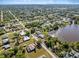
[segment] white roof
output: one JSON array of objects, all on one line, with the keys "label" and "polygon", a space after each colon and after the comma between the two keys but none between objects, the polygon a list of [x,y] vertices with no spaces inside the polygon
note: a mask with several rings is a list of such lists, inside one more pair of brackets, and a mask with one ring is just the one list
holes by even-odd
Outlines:
[{"label": "white roof", "polygon": [[20,33],[20,35],[25,35],[25,32],[22,30]]},{"label": "white roof", "polygon": [[10,47],[10,44],[5,45],[3,47],[7,49],[8,48]]},{"label": "white roof", "polygon": [[31,50],[35,49],[35,45],[34,44],[30,44],[29,47],[30,51]]},{"label": "white roof", "polygon": [[30,39],[28,36],[24,36],[24,39],[22,40],[26,41]]},{"label": "white roof", "polygon": [[4,39],[2,40],[3,42],[4,43],[8,42],[8,39]]},{"label": "white roof", "polygon": [[43,34],[39,34],[39,36],[43,38],[45,36]]}]

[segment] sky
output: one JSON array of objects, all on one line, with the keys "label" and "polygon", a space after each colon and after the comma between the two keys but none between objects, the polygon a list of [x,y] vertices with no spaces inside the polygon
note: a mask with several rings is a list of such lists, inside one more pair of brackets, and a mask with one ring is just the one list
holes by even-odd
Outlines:
[{"label": "sky", "polygon": [[0,0],[0,4],[79,4],[79,0]]}]

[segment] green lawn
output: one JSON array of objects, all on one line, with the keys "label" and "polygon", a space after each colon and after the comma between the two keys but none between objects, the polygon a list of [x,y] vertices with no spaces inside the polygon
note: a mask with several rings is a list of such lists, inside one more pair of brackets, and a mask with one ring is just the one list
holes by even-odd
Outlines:
[{"label": "green lawn", "polygon": [[41,49],[37,49],[36,52],[35,54],[35,52],[27,53],[29,58],[34,58],[39,57],[43,55],[44,55],[48,58],[52,58],[51,57],[47,51],[45,51],[42,47]]}]

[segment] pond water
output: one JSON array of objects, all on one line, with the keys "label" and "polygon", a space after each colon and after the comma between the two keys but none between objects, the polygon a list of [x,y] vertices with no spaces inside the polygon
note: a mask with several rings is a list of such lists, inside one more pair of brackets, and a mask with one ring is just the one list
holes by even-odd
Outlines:
[{"label": "pond water", "polygon": [[68,41],[74,41],[72,42],[77,41],[79,41],[79,25],[75,24],[74,25],[74,20],[73,23],[70,25],[65,26],[67,27],[61,28],[56,32],[56,36],[57,36],[59,40]]}]

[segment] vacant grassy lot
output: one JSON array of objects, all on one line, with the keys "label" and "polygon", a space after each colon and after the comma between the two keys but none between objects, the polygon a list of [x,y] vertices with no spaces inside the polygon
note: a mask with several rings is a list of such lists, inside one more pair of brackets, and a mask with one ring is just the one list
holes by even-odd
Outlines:
[{"label": "vacant grassy lot", "polygon": [[36,52],[35,54],[35,52],[27,53],[28,55],[28,57],[32,58],[39,57],[43,55],[44,55],[48,58],[52,57],[48,54],[49,53],[42,48],[41,49],[37,49]]}]

